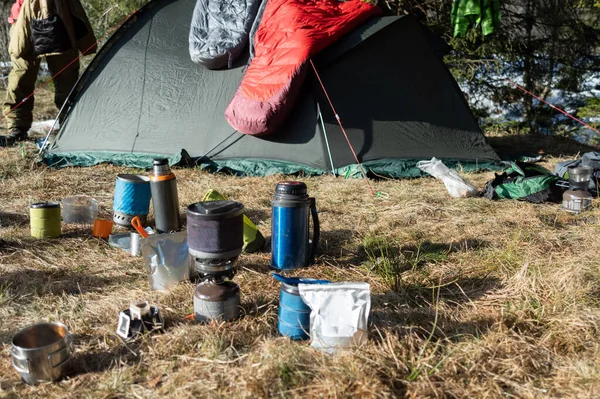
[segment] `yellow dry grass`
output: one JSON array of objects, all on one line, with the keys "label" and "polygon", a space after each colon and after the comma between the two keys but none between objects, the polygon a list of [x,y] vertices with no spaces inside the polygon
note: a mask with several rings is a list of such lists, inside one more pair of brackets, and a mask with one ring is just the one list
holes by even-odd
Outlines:
[{"label": "yellow dry grass", "polygon": [[[363,181],[329,177],[303,178],[319,207],[323,234],[317,264],[300,274],[337,281],[368,281],[373,291],[368,344],[330,357],[317,351],[304,342],[292,342],[279,336],[276,331],[278,288],[268,273],[269,254],[242,255],[236,280],[242,291],[243,317],[235,322],[201,325],[183,318],[192,311],[193,284],[184,283],[167,293],[150,292],[143,262],[90,236],[88,229],[64,225],[62,239],[36,241],[28,233],[27,206],[34,201],[58,200],[71,195],[88,195],[100,200],[103,217],[110,217],[115,174],[141,171],[108,166],[51,170],[35,164],[33,145],[26,144],[24,157],[20,147],[0,150],[0,397],[112,398],[285,397],[596,398],[600,396],[599,217],[597,202],[592,211],[577,216],[562,212],[554,205],[537,205],[513,201],[492,202],[482,198],[450,199],[442,183],[433,179],[372,181],[375,190],[387,193],[389,198],[372,198]],[[65,322],[76,340],[75,373],[59,383],[31,387],[23,384],[9,362],[11,337],[26,325],[48,320]],[[275,183],[283,177],[245,178],[209,174],[193,169],[177,169],[181,206],[200,200],[207,189],[215,187],[233,199],[243,202],[265,236],[270,235],[270,201]],[[167,331],[126,346],[115,334],[118,313],[133,299],[143,299],[159,305],[167,320]],[[479,187],[493,176],[492,172],[466,175]],[[560,159],[550,157],[544,165],[550,167]]]}]

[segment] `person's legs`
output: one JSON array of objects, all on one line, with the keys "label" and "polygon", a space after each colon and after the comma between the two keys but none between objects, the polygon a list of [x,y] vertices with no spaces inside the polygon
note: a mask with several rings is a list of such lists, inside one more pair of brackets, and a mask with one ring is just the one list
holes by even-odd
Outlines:
[{"label": "person's legs", "polygon": [[72,50],[59,55],[49,56],[46,58],[51,76],[55,76],[54,80],[55,100],[56,107],[60,109],[66,100],[70,92],[77,81],[79,76],[79,66],[78,53]]},{"label": "person's legs", "polygon": [[32,55],[25,58],[16,58],[11,56],[12,67],[8,77],[6,97],[3,108],[7,128],[10,130],[18,129],[26,133],[31,126],[33,118],[34,99],[33,95],[24,102],[21,102],[34,91],[39,69],[39,60]]}]

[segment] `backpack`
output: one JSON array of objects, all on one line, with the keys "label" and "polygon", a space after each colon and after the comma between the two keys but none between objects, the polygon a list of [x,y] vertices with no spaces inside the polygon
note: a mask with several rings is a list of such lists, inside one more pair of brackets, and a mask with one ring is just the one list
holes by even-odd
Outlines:
[{"label": "backpack", "polygon": [[513,199],[529,201],[533,203],[554,202],[561,202],[562,198],[562,189],[555,184],[561,179],[548,170],[540,166],[532,164],[520,162],[512,162],[510,167],[504,170],[502,174],[496,174],[494,179],[487,182],[484,189],[483,196],[489,199]]}]

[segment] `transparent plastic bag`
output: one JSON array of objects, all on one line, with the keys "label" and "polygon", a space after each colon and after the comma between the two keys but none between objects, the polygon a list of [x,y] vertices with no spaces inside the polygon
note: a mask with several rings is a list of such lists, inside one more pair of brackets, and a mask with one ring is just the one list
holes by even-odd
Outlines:
[{"label": "transparent plastic bag", "polygon": [[443,181],[450,195],[455,198],[473,197],[478,195],[478,190],[472,183],[458,175],[456,171],[448,168],[443,162],[434,157],[429,161],[421,161],[416,164],[418,168],[434,177]]},{"label": "transparent plastic bag", "polygon": [[44,120],[46,121],[33,122],[30,128],[28,133],[47,134],[52,129],[53,132],[58,130],[60,126],[59,122],[54,120]]},{"label": "transparent plastic bag", "polygon": [[153,234],[141,240],[141,252],[148,272],[151,289],[161,291],[165,291],[183,281],[189,279],[192,262],[189,252],[187,241],[187,233],[184,231],[175,233]]}]

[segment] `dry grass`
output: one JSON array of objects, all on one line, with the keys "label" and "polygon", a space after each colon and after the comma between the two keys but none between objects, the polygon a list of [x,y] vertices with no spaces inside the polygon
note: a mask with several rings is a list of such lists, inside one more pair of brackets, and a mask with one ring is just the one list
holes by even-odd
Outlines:
[{"label": "dry grass", "polygon": [[[150,291],[143,263],[79,228],[64,225],[62,239],[37,241],[28,235],[27,205],[36,200],[56,200],[79,193],[99,199],[105,216],[110,215],[115,174],[132,170],[108,166],[79,169],[49,170],[34,164],[34,146],[27,144],[25,157],[19,148],[0,149],[0,343],[0,397],[124,398],[193,397],[368,397],[596,398],[600,396],[599,220],[600,208],[577,217],[560,211],[553,205],[535,205],[512,201],[492,202],[481,198],[456,200],[448,197],[442,183],[433,179],[372,182],[376,190],[388,193],[389,199],[372,199],[362,181],[328,177],[303,179],[317,200],[324,235],[317,265],[302,274],[339,281],[368,281],[373,289],[369,344],[331,357],[312,349],[308,343],[291,342],[276,333],[278,290],[267,270],[269,254],[243,255],[237,281],[242,290],[243,318],[232,323],[201,325],[183,319],[192,310],[192,283],[185,283],[165,294]],[[24,385],[10,365],[10,339],[21,328],[46,319],[67,323],[76,341],[75,373],[60,383],[31,387]],[[177,169],[181,206],[198,201],[209,188],[216,188],[246,205],[253,220],[267,237],[270,231],[270,196],[279,177],[240,178],[209,174],[191,169]],[[118,312],[139,297],[160,305],[169,326],[166,334],[149,336],[132,345],[124,345],[115,333]],[[492,176],[491,172],[467,176],[480,187]],[[548,167],[560,159],[551,158]]]}]

